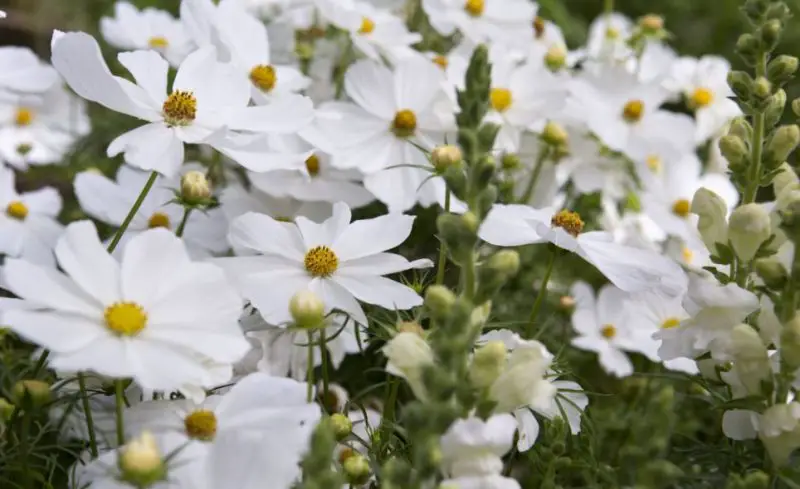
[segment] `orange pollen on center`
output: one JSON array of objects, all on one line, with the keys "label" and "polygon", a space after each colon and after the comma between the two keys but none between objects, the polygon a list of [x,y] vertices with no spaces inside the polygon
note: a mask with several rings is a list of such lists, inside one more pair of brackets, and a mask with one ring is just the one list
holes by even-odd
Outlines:
[{"label": "orange pollen on center", "polygon": [[617,333],[617,330],[614,325],[610,324],[606,324],[601,327],[600,333],[604,338],[609,340],[615,337]]},{"label": "orange pollen on center", "polygon": [[485,8],[485,4],[484,0],[467,0],[464,6],[465,11],[470,15],[474,17],[482,16]]},{"label": "orange pollen on center", "polygon": [[171,224],[169,216],[161,212],[156,212],[151,215],[148,221],[148,228],[164,228],[169,229],[171,228]]},{"label": "orange pollen on center", "polygon": [[680,319],[673,317],[665,319],[662,323],[661,326],[662,329],[668,329],[676,327],[680,325],[681,321]]},{"label": "orange pollen on center", "polygon": [[444,69],[448,68],[449,62],[446,56],[441,55],[437,55],[433,58],[433,62],[441,68]]},{"label": "orange pollen on center", "polygon": [[672,208],[673,213],[678,216],[682,218],[687,218],[690,213],[691,203],[686,199],[679,199],[674,202]]},{"label": "orange pollen on center", "polygon": [[536,16],[533,22],[533,28],[537,39],[541,38],[544,34],[546,25],[544,20],[542,17]]},{"label": "orange pollen on center", "polygon": [[188,91],[178,90],[171,93],[164,103],[162,108],[164,117],[167,124],[174,126],[185,126],[190,124],[196,118],[197,112],[197,100],[192,92]]},{"label": "orange pollen on center", "polygon": [[695,89],[690,98],[689,106],[696,109],[705,107],[711,104],[714,99],[714,95],[712,91],[704,87],[700,87]]},{"label": "orange pollen on center", "polygon": [[24,107],[19,107],[16,112],[14,122],[18,127],[22,127],[29,126],[33,122],[34,116],[34,110]]},{"label": "orange pollen on center", "polygon": [[493,88],[490,92],[490,101],[492,108],[499,112],[504,112],[512,105],[513,99],[511,91],[505,88]]},{"label": "orange pollen on center", "polygon": [[397,137],[406,138],[414,134],[417,126],[417,119],[415,114],[412,110],[404,109],[397,112],[392,123],[392,130]]},{"label": "orange pollen on center", "polygon": [[624,106],[622,115],[624,120],[629,123],[635,123],[640,121],[643,115],[644,107],[644,103],[640,100],[632,100],[627,102]]},{"label": "orange pollen on center", "polygon": [[577,212],[566,210],[561,210],[552,217],[551,224],[554,227],[559,227],[565,230],[573,236],[578,236],[583,229],[584,223]]},{"label": "orange pollen on center", "polygon": [[310,176],[314,177],[319,174],[320,168],[320,161],[318,155],[313,154],[307,158],[305,162],[306,168]]},{"label": "orange pollen on center", "polygon": [[273,66],[269,65],[256,65],[250,72],[249,76],[251,83],[264,92],[269,92],[273,90],[277,81],[277,75]]},{"label": "orange pollen on center", "polygon": [[362,17],[361,24],[358,30],[358,34],[369,34],[373,32],[375,28],[375,24],[374,21],[367,17]]}]

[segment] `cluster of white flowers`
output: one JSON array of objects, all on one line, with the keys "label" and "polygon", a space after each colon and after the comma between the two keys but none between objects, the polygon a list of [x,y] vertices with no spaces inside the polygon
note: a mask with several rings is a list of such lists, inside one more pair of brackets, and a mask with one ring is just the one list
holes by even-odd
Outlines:
[{"label": "cluster of white flowers", "polygon": [[[415,208],[437,206],[460,215],[471,206],[452,195],[443,174],[463,157],[455,146],[459,106],[471,55],[478,45],[487,45],[492,72],[486,120],[500,127],[491,152],[499,178],[512,192],[490,208],[477,233],[484,249],[541,243],[551,258],[530,322],[522,329],[485,332],[470,351],[470,382],[487,392],[493,409],[455,422],[441,439],[444,487],[515,488],[519,483],[504,475],[501,457],[511,449],[528,451],[538,439],[541,421],[562,416],[576,434],[589,398],[556,369],[553,356],[534,334],[541,297],[549,288],[573,299],[571,346],[596,353],[602,369],[619,378],[635,373],[628,351],[671,369],[729,385],[735,399],[758,395],[781,368],[777,350],[785,336],[769,295],[757,295],[746,278],[722,284],[717,277],[724,252],[749,265],[767,241],[789,269],[795,246],[777,227],[800,185],[789,168],[775,182],[777,203],[742,205],[717,142],[741,112],[726,81],[731,67],[725,59],[679,57],[666,43],[661,18],[649,15],[636,23],[615,12],[595,20],[586,45],[570,51],[558,26],[537,16],[536,4],[525,0],[421,0],[431,28],[457,42],[447,53],[417,51],[422,35],[407,29],[401,2],[330,0],[182,0],[179,17],[120,1],[100,26],[104,41],[121,51],[115,59],[128,73],[113,73],[94,37],[82,32],[54,32],[50,67],[22,48],[0,48],[0,179],[0,250],[5,256],[2,286],[19,298],[2,301],[3,323],[21,337],[41,347],[50,367],[66,380],[77,374],[84,397],[87,383],[116,393],[77,416],[70,433],[91,443],[91,453],[74,474],[76,487],[94,487],[288,488],[298,480],[312,430],[321,417],[312,371],[338,368],[346,356],[365,350],[373,308],[414,312],[424,303],[419,291],[392,275],[433,267],[432,260],[391,253],[411,236]],[[113,139],[106,152],[125,161],[113,180],[93,169],[77,174],[73,189],[84,214],[119,231],[103,242],[93,221],[58,223],[62,197],[52,188],[18,192],[14,176],[30,166],[61,162],[77,140],[90,132],[85,100],[142,121],[140,126]],[[800,407],[785,392],[764,410],[728,410],[722,429],[734,439],[759,437],[778,460],[800,444]],[[418,399],[428,398],[422,374],[438,362],[419,323],[402,321],[382,348],[388,373],[404,379]],[[382,422],[379,410],[353,408],[345,391],[325,380],[324,391],[353,426],[353,436],[341,444],[339,460],[355,481],[371,471],[357,458]],[[588,283],[548,283],[551,269],[569,252],[582,258],[610,281],[596,293]],[[600,193],[602,205],[594,223],[570,209],[583,195]],[[388,210],[384,215],[353,221],[351,211],[377,201]],[[800,369],[790,380],[800,389]]]}]

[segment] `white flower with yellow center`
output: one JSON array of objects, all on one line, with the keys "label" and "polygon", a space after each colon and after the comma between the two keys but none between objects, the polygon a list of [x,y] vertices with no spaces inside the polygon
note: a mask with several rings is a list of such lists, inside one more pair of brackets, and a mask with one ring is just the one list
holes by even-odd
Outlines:
[{"label": "white flower with yellow center", "polygon": [[734,117],[740,115],[741,111],[736,103],[731,99],[734,95],[726,80],[730,69],[730,63],[723,58],[715,56],[705,56],[699,59],[687,57],[680,58],[674,65],[671,72],[670,87],[683,94],[688,107],[694,111],[696,122],[696,140],[698,144],[718,135]]},{"label": "white flower with yellow center", "polygon": [[105,40],[114,47],[125,51],[142,50],[152,50],[158,52],[173,66],[177,68],[194,47],[185,30],[181,21],[171,16],[168,12],[153,8],[147,8],[140,10],[127,1],[119,1],[115,4],[113,17],[103,17],[100,21],[100,30]]},{"label": "white flower with yellow center", "polygon": [[40,94],[52,88],[58,81],[58,74],[52,67],[40,60],[32,50],[26,47],[4,46],[0,48],[0,65],[4,68],[0,76],[0,98],[10,95],[27,94]]},{"label": "white flower with yellow center", "polygon": [[622,63],[630,59],[633,55],[633,51],[627,42],[633,31],[634,26],[632,21],[625,15],[615,12],[598,16],[592,23],[589,29],[587,44],[583,50],[589,61],[610,62]]},{"label": "white flower with yellow center", "polygon": [[[82,210],[92,217],[107,224],[117,227],[121,226],[149,177],[148,173],[123,165],[118,171],[114,181],[95,171],[85,171],[76,175],[74,182],[75,193]],[[159,176],[130,223],[126,232],[122,239],[123,243],[148,229],[161,228],[176,232],[183,218],[184,210],[180,204],[174,202],[175,190],[180,188],[179,178],[167,178]],[[187,250],[194,259],[222,253],[229,248],[226,237],[227,224],[222,208],[215,208],[203,212],[197,211],[190,214],[184,228],[183,237]],[[184,172],[193,167],[186,165]]]},{"label": "white flower with yellow center", "polygon": [[440,177],[431,178],[432,167],[426,155],[412,143],[431,149],[437,145],[441,132],[453,122],[451,113],[448,121],[442,121],[435,110],[437,101],[444,98],[442,69],[420,56],[400,62],[393,72],[384,66],[371,61],[361,61],[351,66],[345,77],[345,90],[354,103],[332,102],[323,105],[319,110],[326,116],[318,118],[316,124],[333,147],[324,149],[332,154],[331,165],[341,169],[357,169],[365,174],[364,186],[389,208],[390,212],[400,212],[410,209],[417,203],[426,206],[444,202],[445,184]]},{"label": "white flower with yellow center", "polygon": [[411,232],[414,217],[398,214],[392,214],[351,223],[350,209],[344,204],[338,202],[334,207],[333,216],[320,224],[298,216],[293,223],[281,222],[263,214],[249,213],[233,220],[229,237],[233,249],[247,249],[259,255],[216,259],[217,263],[224,267],[245,298],[250,301],[268,324],[282,325],[291,321],[289,303],[292,296],[300,290],[311,290],[324,302],[327,312],[337,309],[350,315],[357,323],[367,325],[367,319],[358,300],[393,310],[410,309],[423,303],[421,297],[410,288],[383,276],[415,268],[429,267],[433,264],[428,260],[407,261],[402,256],[385,252],[402,244]]},{"label": "white flower with yellow center", "polygon": [[38,310],[11,310],[4,313],[4,321],[20,336],[51,351],[50,362],[52,368],[69,371],[90,371],[110,377],[129,377],[144,388],[169,391],[187,384],[206,385],[210,375],[206,360],[230,365],[244,356],[250,347],[237,324],[242,300],[227,283],[222,271],[210,264],[190,261],[183,243],[171,233],[161,229],[149,230],[130,240],[120,262],[108,254],[90,221],[81,221],[69,225],[54,249],[59,266],[65,274],[18,259],[6,261],[4,273],[9,290]]},{"label": "white flower with yellow center", "polygon": [[154,51],[136,51],[118,54],[118,61],[130,71],[137,84],[111,74],[101,55],[97,42],[89,34],[77,33],[55,33],[53,40],[53,64],[71,88],[82,97],[116,111],[147,121],[145,125],[124,134],[113,140],[107,151],[110,157],[124,152],[126,163],[145,170],[155,170],[169,177],[175,175],[184,160],[184,143],[210,145],[250,169],[264,171],[264,165],[274,166],[286,159],[272,155],[257,142],[261,135],[293,133],[308,125],[314,116],[310,99],[296,95],[287,95],[266,106],[250,106],[250,82],[231,65],[218,63],[216,51],[211,47],[197,50],[184,60],[177,72],[171,92],[167,91],[168,63]]},{"label": "white flower with yellow center", "polygon": [[634,293],[649,290],[658,290],[669,296],[675,296],[684,292],[686,287],[686,275],[678,264],[656,252],[617,244],[610,233],[598,231],[583,232],[584,222],[578,214],[572,211],[553,208],[535,209],[529,206],[495,204],[479,230],[480,238],[493,245],[510,247],[549,242],[567,251],[575,253],[597,268],[614,284],[624,291]]},{"label": "white flower with yellow center", "polygon": [[62,198],[56,189],[48,187],[29,192],[21,193],[16,192],[14,171],[6,167],[0,167],[0,248],[0,253],[15,258],[21,258],[31,262],[52,267],[55,263],[53,249],[64,228],[57,220],[62,207]]},{"label": "white flower with yellow center", "polygon": [[536,4],[524,0],[423,0],[422,6],[429,18],[432,26],[440,33],[446,35],[453,34],[457,29],[474,43],[494,42],[507,43],[510,39],[521,38],[526,32],[532,36],[531,28],[536,12]]}]

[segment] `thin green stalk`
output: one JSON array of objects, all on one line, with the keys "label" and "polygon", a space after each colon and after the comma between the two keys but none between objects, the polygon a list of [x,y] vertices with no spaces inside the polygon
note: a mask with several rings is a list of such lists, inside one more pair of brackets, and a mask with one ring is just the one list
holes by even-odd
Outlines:
[{"label": "thin green stalk", "polygon": [[181,221],[176,231],[176,234],[178,237],[182,237],[189,217],[193,209],[190,207],[186,207]]},{"label": "thin green stalk", "polygon": [[528,337],[533,337],[535,324],[538,314],[547,292],[547,286],[553,270],[558,253],[557,249],[552,249],[550,255],[548,265],[535,301],[528,320]]},{"label": "thin green stalk", "polygon": [[119,446],[124,446],[125,440],[123,410],[124,402],[124,389],[123,380],[115,380],[115,393],[116,415],[116,428],[117,442]]},{"label": "thin green stalk", "polygon": [[[436,280],[436,285],[441,285],[444,283],[446,262],[447,260],[447,248],[446,243],[442,240],[440,240],[440,246],[438,260],[438,266]],[[444,212],[448,214],[450,210],[451,194],[449,188],[447,188],[445,193]]]},{"label": "thin green stalk", "polygon": [[476,267],[474,254],[462,265],[462,276],[464,285],[463,290],[463,297],[472,302],[476,292],[476,273],[475,271]]},{"label": "thin green stalk", "polygon": [[321,357],[321,369],[323,385],[323,404],[327,402],[328,398],[329,390],[328,358],[326,331],[324,327],[319,329],[319,345]]},{"label": "thin green stalk", "polygon": [[[751,143],[752,153],[752,159],[748,171],[746,188],[743,197],[742,204],[749,204],[755,201],[758,190],[760,186],[762,150],[765,133],[765,110],[760,110],[754,115],[753,134]],[[766,76],[767,53],[760,53],[756,68],[756,78]]]},{"label": "thin green stalk", "polygon": [[519,202],[525,204],[529,202],[532,197],[543,167],[544,167],[544,163],[550,154],[550,150],[549,146],[546,146],[541,149],[537,158],[533,172],[524,192]]},{"label": "thin green stalk", "polygon": [[313,400],[314,368],[314,364],[313,359],[314,354],[313,341],[313,336],[310,330],[307,334],[307,349],[308,347],[307,356],[307,402],[311,403]]},{"label": "thin green stalk", "polygon": [[384,447],[389,441],[390,435],[392,430],[391,426],[394,421],[395,415],[395,405],[396,405],[400,382],[391,375],[387,375],[387,381],[388,385],[386,398],[384,402],[384,409],[381,421],[381,426],[380,430],[381,434],[381,442]]},{"label": "thin green stalk", "polygon": [[39,374],[43,368],[49,356],[49,350],[45,349],[40,356],[34,368],[32,376],[34,378],[38,377]]},{"label": "thin green stalk", "polygon": [[93,458],[98,457],[98,450],[90,405],[86,385],[84,373],[78,373],[77,377],[82,400],[82,405],[86,419],[88,435],[89,436],[90,450]]},{"label": "thin green stalk", "polygon": [[604,3],[604,14],[606,17],[607,21],[610,25],[610,16],[613,12],[614,8],[614,0],[605,0]]},{"label": "thin green stalk", "polygon": [[30,437],[31,416],[30,409],[25,409],[22,418],[22,423],[20,431],[20,447],[19,447],[21,459],[22,479],[22,487],[32,489],[36,486],[32,483],[31,476],[32,473],[29,467]]},{"label": "thin green stalk", "polygon": [[150,191],[159,173],[153,171],[141,191],[134,204],[120,227],[117,231],[108,247],[108,253],[114,252],[122,237],[127,230],[133,218],[140,208],[144,200]]}]

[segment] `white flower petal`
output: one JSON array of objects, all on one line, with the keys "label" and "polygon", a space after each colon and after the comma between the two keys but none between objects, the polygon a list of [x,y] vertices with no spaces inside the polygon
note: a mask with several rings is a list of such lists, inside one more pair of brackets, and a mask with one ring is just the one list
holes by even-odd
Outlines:
[{"label": "white flower petal", "polygon": [[404,285],[384,277],[365,276],[353,277],[335,275],[333,280],[346,289],[358,299],[365,302],[383,307],[390,310],[406,310],[422,304],[422,298],[412,289]]},{"label": "white flower petal", "polygon": [[403,243],[410,234],[415,218],[411,216],[400,214],[389,214],[384,216],[356,221],[350,224],[336,240],[332,243],[332,247],[341,261],[345,261],[362,258],[392,249]]},{"label": "white flower petal", "polygon": [[90,317],[99,316],[102,305],[80,289],[70,280],[58,271],[29,263],[23,260],[7,259],[3,271],[8,288],[16,295],[32,303],[56,310],[80,314]]},{"label": "white flower petal", "polygon": [[121,296],[120,281],[120,270],[117,261],[109,254],[101,243],[94,225],[89,221],[81,221],[69,225],[55,248],[55,253],[61,268],[69,275],[72,280],[88,294],[96,298],[102,304],[109,305],[119,300]]}]

